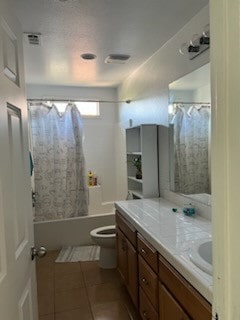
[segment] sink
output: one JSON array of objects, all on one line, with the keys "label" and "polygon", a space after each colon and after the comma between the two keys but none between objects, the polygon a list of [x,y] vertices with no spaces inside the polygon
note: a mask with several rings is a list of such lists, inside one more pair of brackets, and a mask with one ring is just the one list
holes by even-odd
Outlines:
[{"label": "sink", "polygon": [[209,240],[203,240],[194,242],[193,246],[191,248],[189,256],[191,261],[199,268],[210,275],[212,275],[212,240],[208,239]]}]

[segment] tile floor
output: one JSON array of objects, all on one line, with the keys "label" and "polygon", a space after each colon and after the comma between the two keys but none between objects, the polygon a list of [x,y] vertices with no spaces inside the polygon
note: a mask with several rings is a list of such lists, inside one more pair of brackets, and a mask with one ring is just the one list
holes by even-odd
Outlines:
[{"label": "tile floor", "polygon": [[37,259],[36,267],[37,271],[38,295],[39,312],[40,320],[135,320],[139,319],[135,309],[125,288],[122,284],[121,280],[116,270],[104,270],[99,268],[97,262],[61,263],[54,263],[59,252],[51,251],[44,259]]}]

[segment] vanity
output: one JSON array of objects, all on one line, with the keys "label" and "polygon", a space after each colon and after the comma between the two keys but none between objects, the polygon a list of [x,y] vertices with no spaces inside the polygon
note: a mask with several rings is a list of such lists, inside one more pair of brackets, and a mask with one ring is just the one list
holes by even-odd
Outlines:
[{"label": "vanity", "polygon": [[173,204],[164,199],[147,199],[116,202],[117,257],[118,261],[118,269],[131,298],[142,319],[155,320],[211,320],[212,284],[212,277],[204,272],[191,262],[189,255],[193,242],[202,239],[211,240],[211,222],[200,217],[186,217],[180,210],[176,213],[172,212]]}]

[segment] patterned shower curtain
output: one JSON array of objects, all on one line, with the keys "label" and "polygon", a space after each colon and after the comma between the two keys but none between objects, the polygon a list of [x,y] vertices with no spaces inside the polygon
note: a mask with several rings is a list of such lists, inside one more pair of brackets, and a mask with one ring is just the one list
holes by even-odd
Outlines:
[{"label": "patterned shower curtain", "polygon": [[87,215],[88,211],[88,194],[85,179],[85,175],[84,160],[82,144],[82,124],[80,112],[74,104],[69,104],[63,114],[60,114],[54,104],[50,109],[43,104],[39,105],[30,105],[30,120],[32,139],[32,148],[34,163],[35,190],[36,194],[35,211],[35,221],[52,220]]},{"label": "patterned shower curtain", "polygon": [[182,106],[177,106],[177,111],[172,121],[174,128],[174,148],[175,152],[174,157],[175,183],[175,191],[187,194],[210,193],[210,180],[209,157],[210,147],[209,139],[210,133],[210,106],[195,105],[190,107]]}]

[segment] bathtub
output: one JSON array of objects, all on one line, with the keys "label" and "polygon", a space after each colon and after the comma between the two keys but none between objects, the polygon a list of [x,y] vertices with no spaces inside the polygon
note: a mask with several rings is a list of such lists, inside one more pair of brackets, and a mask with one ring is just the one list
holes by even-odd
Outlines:
[{"label": "bathtub", "polygon": [[104,214],[90,215],[86,216],[67,219],[56,220],[36,222],[34,224],[34,230],[35,246],[44,246],[48,250],[56,250],[61,248],[64,246],[73,246],[93,244],[89,234],[92,229],[103,226],[115,224],[115,213],[106,213]]},{"label": "bathtub", "polygon": [[34,222],[34,230],[35,246],[44,246],[48,250],[56,250],[61,248],[64,246],[75,246],[92,244],[90,235],[90,231],[95,228],[115,224],[115,213],[114,202],[104,202],[102,195],[102,186],[100,185],[89,187],[89,203],[88,214],[87,216],[64,219]]}]

